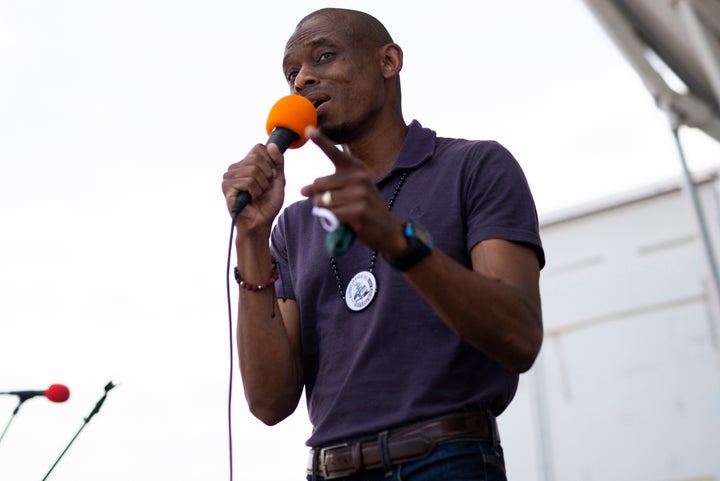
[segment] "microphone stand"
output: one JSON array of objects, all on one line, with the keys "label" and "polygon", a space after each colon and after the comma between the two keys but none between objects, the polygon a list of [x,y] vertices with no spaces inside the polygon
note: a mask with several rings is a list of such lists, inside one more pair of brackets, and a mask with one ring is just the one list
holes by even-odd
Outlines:
[{"label": "microphone stand", "polygon": [[10,425],[14,419],[24,401],[25,401],[29,398],[26,397],[20,397],[19,403],[18,404],[15,408],[3,431],[0,435],[0,442],[1,442],[7,432]]},{"label": "microphone stand", "polygon": [[97,414],[105,401],[107,397],[108,392],[116,386],[110,381],[104,388],[105,393],[98,401],[88,417],[84,418],[84,422],[60,455],[42,480],[45,481],[54,469],[76,439],[92,418],[93,416]]}]

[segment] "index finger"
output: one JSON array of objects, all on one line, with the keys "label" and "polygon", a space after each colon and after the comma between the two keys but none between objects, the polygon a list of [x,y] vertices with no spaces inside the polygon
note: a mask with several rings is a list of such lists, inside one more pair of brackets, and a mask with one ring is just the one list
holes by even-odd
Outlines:
[{"label": "index finger", "polygon": [[352,168],[356,168],[365,165],[349,155],[336,147],[334,143],[324,135],[322,133],[319,129],[313,126],[308,126],[305,131],[305,136],[310,139],[323,151],[336,167],[336,170]]}]

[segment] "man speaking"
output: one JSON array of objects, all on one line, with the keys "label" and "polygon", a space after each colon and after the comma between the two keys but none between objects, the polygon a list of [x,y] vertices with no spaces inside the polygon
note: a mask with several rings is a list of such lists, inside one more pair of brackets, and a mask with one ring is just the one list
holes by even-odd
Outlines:
[{"label": "man speaking", "polygon": [[[291,93],[307,98],[317,110],[317,126],[304,132],[335,165],[335,172],[301,189],[306,198],[282,211],[285,184],[283,155],[275,144],[258,145],[224,174],[222,187],[230,212],[240,191],[253,199],[236,215],[236,277],[240,285],[237,328],[239,364],[250,411],[269,426],[282,421],[294,411],[305,388],[312,431],[309,437],[308,479],[506,480],[503,455],[495,420],[513,400],[520,374],[531,367],[541,347],[543,333],[538,274],[544,262],[535,206],[523,173],[513,156],[497,142],[443,138],[417,121],[406,123],[402,114],[400,78],[404,54],[381,23],[366,13],[341,9],[322,9],[302,19],[286,44],[282,66]],[[330,213],[341,227],[329,234],[313,212],[315,207]],[[328,234],[352,236],[343,251],[328,249]],[[440,72],[435,96],[452,86]]]}]

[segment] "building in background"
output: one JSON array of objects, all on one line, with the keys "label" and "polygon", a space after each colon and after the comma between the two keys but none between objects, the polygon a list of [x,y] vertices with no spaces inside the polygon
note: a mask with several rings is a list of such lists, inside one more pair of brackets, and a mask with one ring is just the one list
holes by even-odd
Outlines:
[{"label": "building in background", "polygon": [[720,2],[716,0],[584,0],[667,117],[678,145],[682,180],[654,186],[543,219],[540,227],[548,261],[541,278],[546,341],[534,368],[523,377],[516,400],[499,420],[508,454],[509,479],[548,481],[720,481],[720,279],[717,255],[720,250],[720,183],[718,170],[697,174],[688,169],[678,131],[681,126],[699,129],[720,141]]},{"label": "building in background", "polygon": [[[718,295],[707,249],[720,253],[720,181],[716,170],[695,177],[700,210],[707,228],[707,246],[695,215],[696,207],[683,182],[666,183],[541,219],[541,232],[548,261],[541,278],[546,342],[534,368],[523,377],[517,398],[499,422],[508,454],[509,479],[548,481],[636,480],[647,481],[720,481],[720,363]],[[517,459],[518,453],[533,453],[530,458]]]}]

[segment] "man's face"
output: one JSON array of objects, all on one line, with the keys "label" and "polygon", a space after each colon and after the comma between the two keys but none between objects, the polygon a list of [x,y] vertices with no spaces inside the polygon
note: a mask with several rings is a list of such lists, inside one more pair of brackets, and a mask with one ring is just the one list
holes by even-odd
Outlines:
[{"label": "man's face", "polygon": [[378,49],[353,40],[346,32],[344,19],[318,15],[307,20],[295,31],[286,45],[283,70],[291,92],[305,96],[315,105],[318,115],[318,124],[327,136],[337,143],[349,143],[362,132],[362,128],[373,120],[375,114],[380,111],[385,100],[384,83]]}]

